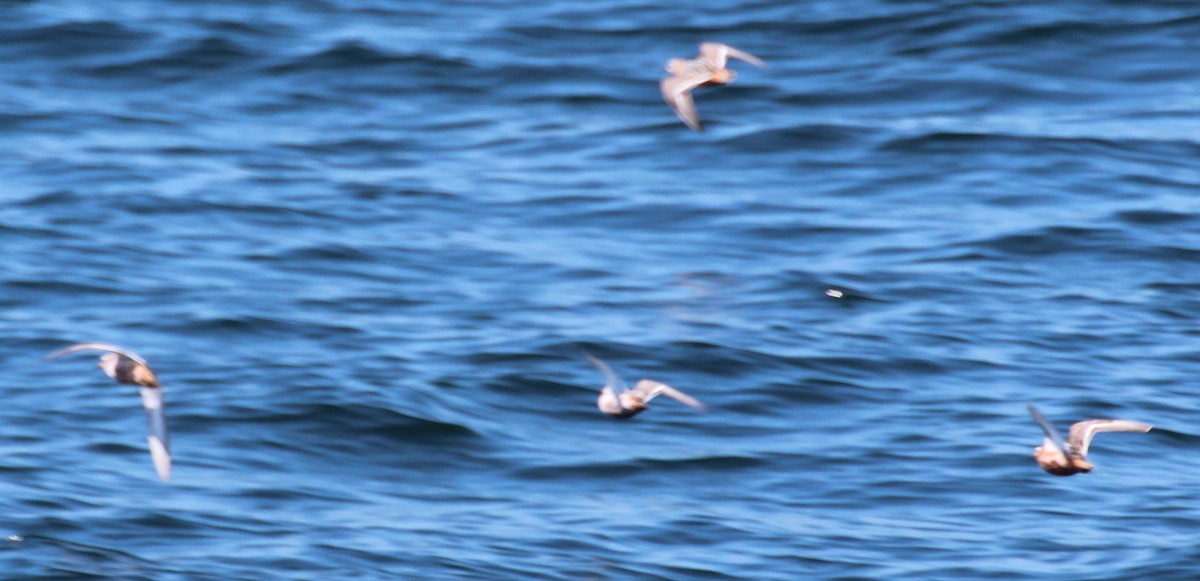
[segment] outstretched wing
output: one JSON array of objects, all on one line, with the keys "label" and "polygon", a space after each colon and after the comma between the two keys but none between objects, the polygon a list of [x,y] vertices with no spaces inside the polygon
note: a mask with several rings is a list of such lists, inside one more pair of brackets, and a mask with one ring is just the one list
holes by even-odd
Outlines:
[{"label": "outstretched wing", "polygon": [[629,390],[627,386],[608,364],[586,352],[582,353],[602,374],[604,378],[606,386],[612,388],[618,394]]},{"label": "outstretched wing", "polygon": [[1152,429],[1151,425],[1125,420],[1103,419],[1094,419],[1081,421],[1073,424],[1069,431],[1068,440],[1073,449],[1082,455],[1086,455],[1092,439],[1097,433],[1115,431],[1145,433]]},{"label": "outstretched wing", "polygon": [[148,422],[148,438],[149,448],[155,469],[161,479],[166,482],[170,477],[171,462],[169,447],[169,438],[165,415],[164,396],[161,388],[147,388],[143,387],[140,391]]},{"label": "outstretched wing", "polygon": [[1028,409],[1035,422],[1041,427],[1047,439],[1062,452],[1069,453],[1073,451],[1067,444],[1054,427],[1041,413],[1036,407],[1031,404],[1027,404]]},{"label": "outstretched wing", "polygon": [[700,44],[700,53],[703,59],[713,64],[718,68],[725,68],[728,58],[732,57],[749,63],[760,68],[766,68],[766,64],[760,59],[750,54],[721,43],[715,43],[708,42]]},{"label": "outstretched wing", "polygon": [[680,76],[675,76],[662,79],[660,86],[664,99],[672,108],[678,117],[690,128],[700,133],[704,131],[694,104],[691,91],[711,79],[710,75]]},{"label": "outstretched wing", "polygon": [[643,379],[636,385],[634,390],[644,402],[648,402],[659,395],[665,395],[697,410],[702,412],[706,410],[705,406],[697,400],[670,386],[653,380]]},{"label": "outstretched wing", "polygon": [[135,353],[111,344],[95,342],[88,342],[76,344],[54,352],[46,356],[46,359],[54,359],[61,356],[73,353],[85,351],[102,351],[115,353],[128,358],[144,366],[148,366],[145,360]]}]

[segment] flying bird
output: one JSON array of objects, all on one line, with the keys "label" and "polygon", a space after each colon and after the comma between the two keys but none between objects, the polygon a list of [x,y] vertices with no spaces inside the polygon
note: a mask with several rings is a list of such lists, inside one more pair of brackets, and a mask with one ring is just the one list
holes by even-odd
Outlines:
[{"label": "flying bird", "polygon": [[629,389],[605,362],[584,352],[584,356],[604,375],[605,385],[599,395],[597,405],[602,412],[617,418],[629,418],[647,409],[650,401],[660,395],[665,395],[700,411],[704,411],[705,407],[697,400],[665,384],[647,379],[640,380],[633,389]]},{"label": "flying bird", "polygon": [[699,118],[692,96],[692,91],[699,86],[727,84],[736,77],[736,73],[726,67],[729,57],[742,60],[760,68],[765,68],[765,63],[754,56],[724,44],[705,42],[700,45],[700,54],[694,59],[675,58],[668,61],[665,71],[672,75],[660,80],[660,86],[664,99],[687,126],[701,133],[704,129]]},{"label": "flying bird", "polygon": [[90,342],[76,344],[50,354],[46,359],[52,359],[69,354],[86,351],[100,351],[105,352],[99,359],[98,367],[110,378],[121,384],[139,386],[142,400],[147,415],[149,447],[156,472],[163,481],[169,480],[171,464],[168,439],[168,433],[165,416],[163,391],[157,378],[144,359],[135,353],[110,344]]},{"label": "flying bird", "polygon": [[1026,404],[1034,420],[1042,429],[1045,435],[1043,444],[1035,449],[1034,457],[1041,468],[1049,473],[1060,476],[1068,476],[1083,472],[1091,472],[1095,467],[1085,459],[1091,442],[1096,433],[1116,431],[1145,433],[1151,430],[1153,426],[1133,421],[1109,419],[1094,419],[1081,421],[1072,425],[1069,431],[1068,438],[1065,442],[1057,431],[1032,404]]}]

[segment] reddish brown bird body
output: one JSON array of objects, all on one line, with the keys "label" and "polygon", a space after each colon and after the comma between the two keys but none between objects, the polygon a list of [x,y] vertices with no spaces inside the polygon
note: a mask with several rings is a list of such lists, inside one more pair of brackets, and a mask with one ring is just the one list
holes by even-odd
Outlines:
[{"label": "reddish brown bird body", "polygon": [[1083,472],[1091,472],[1095,466],[1081,458],[1070,456],[1055,448],[1040,446],[1035,449],[1034,457],[1041,468],[1051,474],[1059,476],[1069,476]]},{"label": "reddish brown bird body", "polygon": [[148,366],[125,357],[110,353],[102,356],[99,366],[107,375],[119,383],[129,385],[134,385],[142,387],[157,388],[161,387],[155,375]]}]

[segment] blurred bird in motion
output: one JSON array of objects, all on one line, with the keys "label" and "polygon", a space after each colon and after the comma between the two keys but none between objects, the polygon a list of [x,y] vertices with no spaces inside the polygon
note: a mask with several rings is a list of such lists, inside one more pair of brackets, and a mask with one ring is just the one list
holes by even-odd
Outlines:
[{"label": "blurred bird in motion", "polygon": [[1094,466],[1085,459],[1091,442],[1096,433],[1116,431],[1145,433],[1151,430],[1153,426],[1133,421],[1109,419],[1094,419],[1081,421],[1072,425],[1069,432],[1066,442],[1033,404],[1027,404],[1028,409],[1034,420],[1042,429],[1045,435],[1043,444],[1035,449],[1034,457],[1041,468],[1049,473],[1060,476],[1068,476],[1093,470]]},{"label": "blurred bird in motion", "polygon": [[665,395],[700,411],[705,411],[705,407],[697,400],[665,384],[647,379],[640,380],[633,389],[629,389],[605,362],[587,353],[583,354],[601,372],[605,380],[605,385],[601,391],[598,400],[598,407],[604,413],[617,418],[629,418],[647,409],[650,401],[660,395]]},{"label": "blurred bird in motion", "polygon": [[157,378],[144,359],[135,353],[110,344],[90,342],[72,345],[48,355],[46,359],[54,359],[64,355],[86,351],[100,351],[105,352],[99,359],[98,367],[110,378],[121,384],[139,386],[143,404],[146,411],[149,427],[148,437],[150,450],[155,468],[160,478],[164,481],[169,479],[171,463],[165,414],[163,392]]},{"label": "blurred bird in motion", "polygon": [[660,81],[661,90],[664,98],[683,122],[692,129],[699,132],[704,130],[695,107],[692,95],[694,89],[701,86],[726,84],[736,78],[736,73],[726,67],[729,57],[742,60],[760,68],[765,68],[765,63],[756,57],[724,44],[705,42],[700,45],[700,55],[693,59],[674,58],[667,62],[666,71],[672,75]]}]

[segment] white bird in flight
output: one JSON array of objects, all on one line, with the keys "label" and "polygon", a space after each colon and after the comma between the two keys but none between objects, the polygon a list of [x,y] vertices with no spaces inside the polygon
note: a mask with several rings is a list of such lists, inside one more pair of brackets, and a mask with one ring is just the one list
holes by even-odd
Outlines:
[{"label": "white bird in flight", "polygon": [[1060,476],[1068,476],[1092,471],[1094,467],[1086,458],[1091,441],[1097,433],[1115,431],[1146,433],[1151,430],[1153,426],[1133,421],[1109,419],[1093,419],[1080,421],[1072,425],[1069,432],[1066,442],[1033,404],[1027,404],[1028,409],[1035,422],[1041,427],[1045,435],[1043,444],[1035,449],[1034,457],[1041,468],[1049,473]]},{"label": "white bird in flight", "polygon": [[629,389],[605,362],[585,352],[585,357],[600,370],[605,380],[605,384],[599,395],[597,405],[602,412],[617,418],[629,418],[647,409],[650,401],[660,395],[665,395],[700,411],[705,411],[705,407],[700,402],[678,390],[660,382],[647,379],[640,380],[633,389]]},{"label": "white bird in flight", "polygon": [[700,54],[694,59],[675,58],[668,61],[666,71],[672,75],[660,80],[660,86],[664,99],[687,126],[696,131],[701,132],[705,129],[700,121],[692,96],[692,91],[699,86],[727,84],[736,77],[736,73],[726,67],[729,57],[742,60],[760,68],[765,68],[765,63],[754,56],[724,44],[705,42],[700,45]]},{"label": "white bird in flight", "polygon": [[165,481],[169,479],[171,464],[167,426],[165,416],[163,391],[156,377],[144,359],[135,353],[110,344],[91,342],[75,344],[50,354],[46,359],[52,359],[68,354],[85,351],[103,351],[98,366],[107,376],[120,384],[139,386],[142,400],[147,415],[149,447],[155,469],[161,479]]}]

